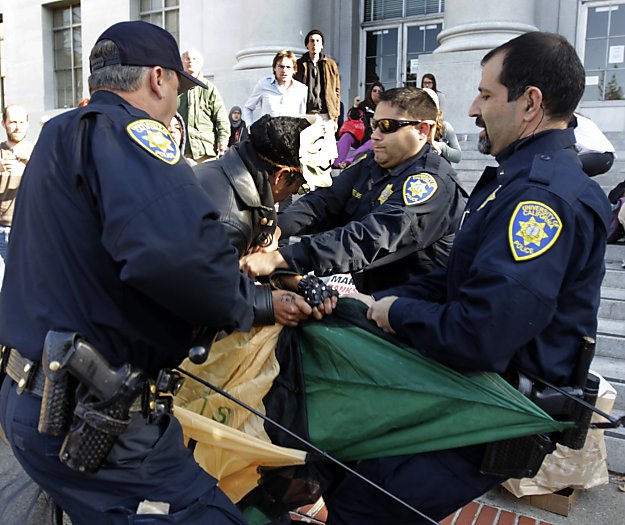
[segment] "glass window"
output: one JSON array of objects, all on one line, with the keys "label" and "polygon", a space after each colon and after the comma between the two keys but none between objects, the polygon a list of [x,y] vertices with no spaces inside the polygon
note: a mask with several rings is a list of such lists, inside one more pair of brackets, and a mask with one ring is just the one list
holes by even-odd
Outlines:
[{"label": "glass window", "polygon": [[606,72],[605,83],[605,87],[603,91],[603,100],[625,100],[625,70],[622,69],[613,71],[609,70]]},{"label": "glass window", "polygon": [[442,23],[431,24],[412,26],[407,27],[407,43],[406,66],[406,85],[417,86],[416,69],[416,64],[418,64],[418,59],[421,54],[428,54],[438,47],[437,37],[442,29]]},{"label": "glass window", "polygon": [[397,82],[398,46],[398,28],[385,29],[366,32],[365,81],[365,91],[373,82],[378,81],[383,83],[386,89],[396,86]]},{"label": "glass window", "polygon": [[584,56],[584,66],[586,70],[586,89],[582,100],[588,101],[599,100],[625,100],[625,1],[603,1],[601,2],[589,2],[586,7],[587,11]]},{"label": "glass window", "polygon": [[625,36],[625,3],[620,6],[616,6],[617,8],[610,11],[611,17],[610,15],[609,34],[610,37],[621,36]]},{"label": "glass window", "polygon": [[587,38],[592,38],[604,36],[604,38],[607,34],[609,10],[599,8],[592,8],[588,10],[587,34]]},{"label": "glass window", "polygon": [[419,16],[442,13],[444,12],[445,0],[365,0],[365,22],[384,20],[413,16]]},{"label": "glass window", "polygon": [[[416,85],[416,74],[420,55],[432,53],[439,45],[437,39],[443,27],[442,15],[445,4],[444,0],[365,0],[365,19],[363,26],[365,33],[365,91],[375,81],[381,81],[387,89],[401,85]],[[374,25],[368,22],[389,18],[400,18],[395,22],[386,22]]]},{"label": "glass window", "polygon": [[80,4],[74,4],[53,10],[53,24],[54,65],[56,88],[56,108],[67,108],[76,106],[82,97],[82,53]]},{"label": "glass window", "polygon": [[145,21],[161,27],[165,29],[171,33],[178,42],[179,38],[179,0],[141,0],[139,18]]},{"label": "glass window", "polygon": [[587,69],[596,69],[603,68],[605,65],[608,38],[598,38],[587,41],[584,60],[584,67]]}]

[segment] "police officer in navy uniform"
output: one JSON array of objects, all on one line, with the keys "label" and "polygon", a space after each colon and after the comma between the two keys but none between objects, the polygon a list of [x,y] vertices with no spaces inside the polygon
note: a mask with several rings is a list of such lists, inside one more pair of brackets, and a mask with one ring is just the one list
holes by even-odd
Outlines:
[{"label": "police officer in navy uniform", "polygon": [[[470,197],[446,269],[413,279],[406,285],[374,294],[375,299],[359,297],[370,305],[367,315],[386,331],[395,333],[427,356],[466,371],[492,371],[511,376],[521,369],[561,386],[572,385],[583,336],[595,337],[610,207],[600,187],[584,174],[574,148],[575,138],[567,123],[584,91],[584,69],[574,49],[561,35],[533,32],[518,37],[489,52],[484,58],[479,93],[469,111],[481,128],[480,150],[495,156],[499,166],[486,169]],[[502,481],[502,477],[480,473],[484,445],[449,450],[360,462],[358,471],[438,521]],[[412,524],[424,522],[352,477],[348,477],[329,499],[330,524]]]},{"label": "police officer in navy uniform", "polygon": [[[254,322],[293,324],[310,314],[311,308],[297,299],[271,302],[284,296],[255,285],[239,272],[237,254],[218,220],[215,206],[198,183],[164,125],[175,115],[178,92],[201,82],[184,72],[176,40],[162,28],[143,22],[123,22],[106,29],[91,52],[90,105],[56,117],[45,125],[26,171],[18,199],[4,285],[0,299],[0,336],[6,373],[0,397],[0,420],[17,458],[27,472],[77,524],[150,523],[245,523],[239,512],[216,486],[217,481],[201,469],[183,443],[180,424],[169,414],[145,416],[146,407],[131,411],[129,423],[97,472],[85,473],[66,465],[58,455],[65,437],[38,432],[42,392],[42,346],[49,330],[77,332],[96,349],[113,371],[126,364],[155,380],[160,369],[179,365],[199,332],[248,330]],[[104,387],[82,383],[81,388]]]},{"label": "police officer in navy uniform", "polygon": [[250,255],[243,259],[242,266],[251,276],[268,274],[276,268],[289,268],[301,273],[312,271],[319,276],[350,272],[359,291],[368,293],[405,282],[411,273],[423,273],[445,266],[464,205],[464,193],[451,166],[427,142],[439,116],[436,103],[426,91],[414,88],[395,88],[382,93],[372,123],[373,153],[359,163],[345,170],[334,180],[332,187],[320,189],[300,199],[278,217],[283,238],[301,236],[297,241],[271,253]]}]

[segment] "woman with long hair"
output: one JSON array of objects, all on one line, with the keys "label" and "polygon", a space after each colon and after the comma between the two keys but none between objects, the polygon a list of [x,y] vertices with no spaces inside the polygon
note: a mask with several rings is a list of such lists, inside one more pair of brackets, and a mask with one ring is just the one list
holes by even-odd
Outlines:
[{"label": "woman with long hair", "polygon": [[434,90],[426,87],[422,88],[433,100],[437,108],[438,113],[437,115],[436,124],[432,129],[432,135],[429,140],[433,148],[444,158],[450,163],[456,163],[460,162],[462,155],[461,149],[453,126],[448,122],[443,120],[442,113],[440,109],[440,102],[438,96]]},{"label": "woman with long hair", "polygon": [[421,82],[421,89],[428,88],[434,91],[438,97],[439,101],[440,110],[444,112],[445,106],[445,97],[443,93],[438,90],[436,78],[433,74],[429,73],[425,73],[422,77]]}]

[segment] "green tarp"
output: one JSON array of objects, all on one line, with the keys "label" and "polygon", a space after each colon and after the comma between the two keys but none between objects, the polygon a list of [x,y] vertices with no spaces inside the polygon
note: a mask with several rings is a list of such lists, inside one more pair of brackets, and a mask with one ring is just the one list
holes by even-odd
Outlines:
[{"label": "green tarp", "polygon": [[459,372],[423,356],[416,350],[387,335],[366,319],[366,306],[354,300],[341,299],[334,315],[321,322],[307,322],[297,329],[305,382],[309,434],[313,444],[342,460],[355,460],[451,448],[546,432],[560,431],[573,425],[555,421],[495,373],[468,374]]}]

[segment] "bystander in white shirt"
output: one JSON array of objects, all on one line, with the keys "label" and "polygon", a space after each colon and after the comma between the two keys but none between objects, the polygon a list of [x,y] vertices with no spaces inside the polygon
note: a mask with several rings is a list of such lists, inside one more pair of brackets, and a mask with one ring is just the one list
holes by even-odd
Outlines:
[{"label": "bystander in white shirt", "polygon": [[[298,117],[306,115],[306,106],[308,90],[304,84],[292,79],[295,72],[296,61],[292,52],[285,50],[277,53],[273,63],[274,76],[261,79],[256,85],[252,93],[243,107],[243,119],[249,126],[263,115],[268,114],[273,117],[280,116]],[[256,118],[253,117],[255,111]]]}]

